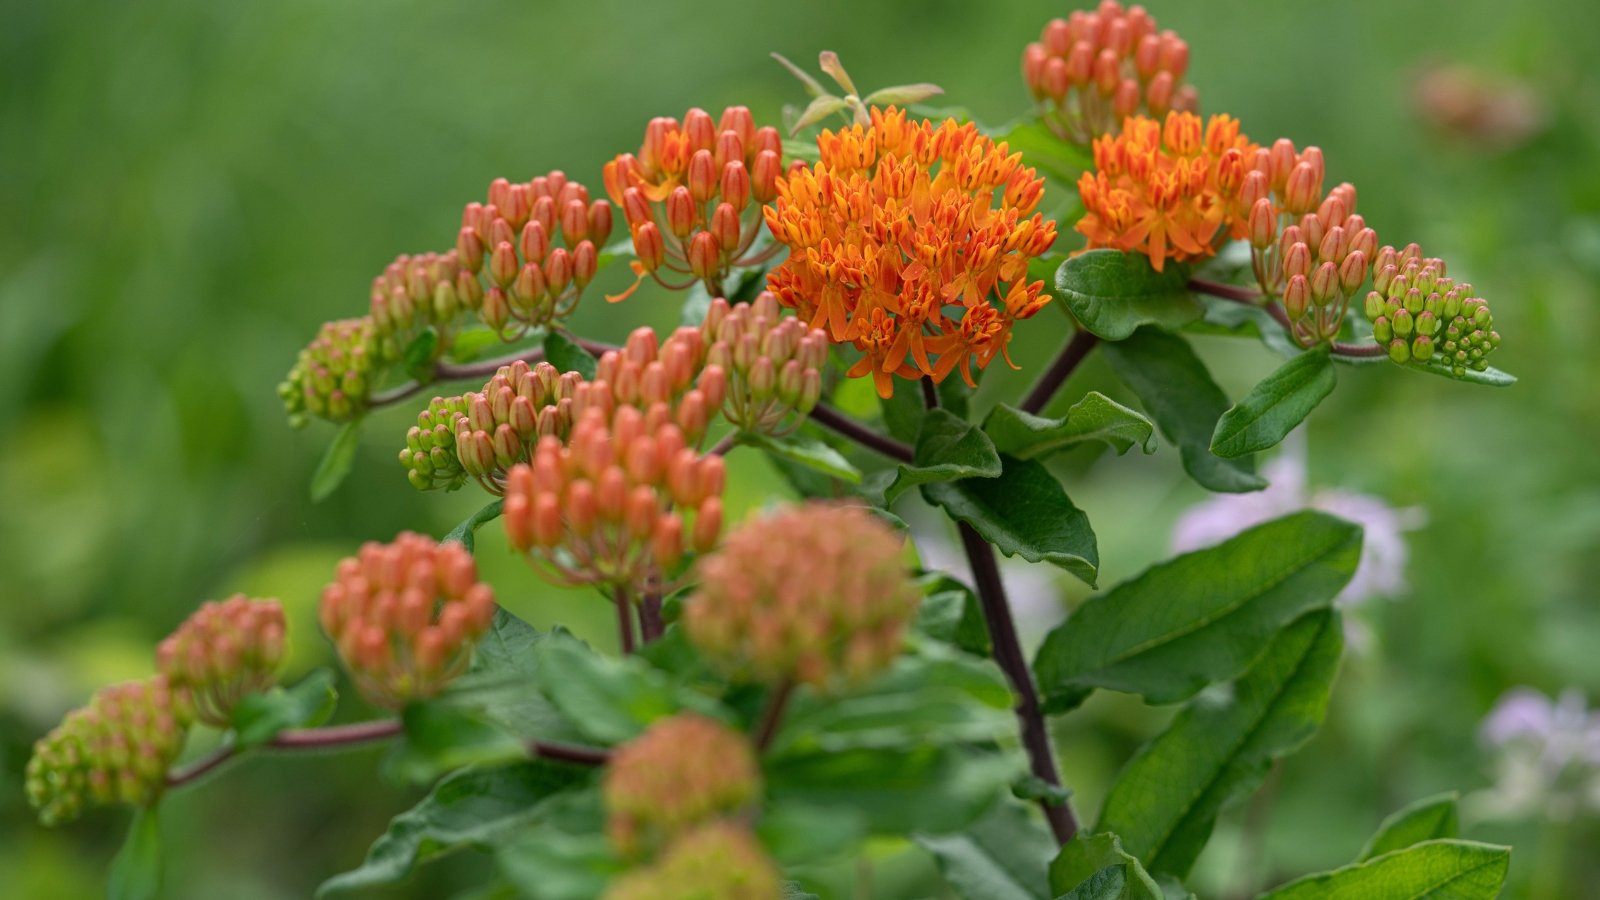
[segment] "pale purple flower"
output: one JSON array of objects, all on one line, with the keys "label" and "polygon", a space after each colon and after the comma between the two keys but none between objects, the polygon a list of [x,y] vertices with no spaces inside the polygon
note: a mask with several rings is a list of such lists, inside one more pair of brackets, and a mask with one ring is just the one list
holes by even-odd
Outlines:
[{"label": "pale purple flower", "polygon": [[1600,810],[1600,711],[1590,711],[1580,690],[1567,688],[1555,702],[1537,690],[1521,686],[1505,693],[1482,723],[1480,737],[1493,754],[1495,781],[1493,787],[1472,797],[1473,806],[1481,815],[1498,818],[1521,818],[1537,814],[1565,820],[1581,809]]},{"label": "pale purple flower", "polygon": [[1337,489],[1309,490],[1303,438],[1290,437],[1281,453],[1265,466],[1262,474],[1270,483],[1263,491],[1239,494],[1217,494],[1182,513],[1172,532],[1173,552],[1187,552],[1218,544],[1254,526],[1305,509],[1317,509],[1363,526],[1363,548],[1356,573],[1335,601],[1350,608],[1378,596],[1394,597],[1406,590],[1404,572],[1409,553],[1405,533],[1419,528],[1426,519],[1419,508],[1394,508],[1379,497]]}]

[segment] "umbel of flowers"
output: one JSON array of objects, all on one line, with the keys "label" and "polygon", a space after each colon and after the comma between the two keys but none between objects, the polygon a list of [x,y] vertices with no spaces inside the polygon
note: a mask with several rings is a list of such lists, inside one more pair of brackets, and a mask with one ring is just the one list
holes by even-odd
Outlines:
[{"label": "umbel of flowers", "polygon": [[171,687],[190,692],[198,720],[214,727],[228,727],[235,706],[248,694],[265,691],[276,683],[278,670],[285,653],[285,617],[278,600],[253,600],[239,593],[223,601],[208,601],[157,647],[157,668]]},{"label": "umbel of flowers", "polygon": [[120,804],[148,807],[158,799],[166,785],[167,770],[180,753],[193,714],[186,693],[175,687],[161,674],[148,679],[109,686],[98,691],[87,706],[70,712],[61,724],[36,743],[26,769],[26,795],[45,825],[61,824],[75,819],[86,806]]},{"label": "umbel of flowers", "polygon": [[1039,41],[1028,44],[1022,58],[1023,77],[1045,123],[1062,139],[1086,145],[1097,135],[1115,131],[1127,117],[1142,113],[1159,118],[1172,109],[1194,111],[1199,103],[1194,87],[1181,82],[1188,66],[1188,45],[1171,30],[1159,31],[1154,18],[1139,4],[1125,9],[1117,0],[1104,0],[1095,12],[1075,11],[1066,19],[1053,19],[1045,26]]},{"label": "umbel of flowers", "polygon": [[892,396],[894,376],[942,380],[957,368],[970,385],[974,360],[981,369],[1007,350],[1013,322],[1031,317],[1049,301],[1041,281],[1028,282],[1028,260],[1047,252],[1056,237],[1055,223],[1035,212],[1044,189],[1043,180],[1003,143],[997,144],[971,123],[915,121],[893,108],[871,110],[871,125],[821,132],[817,164],[797,168],[779,183],[776,201],[765,209],[766,223],[790,256],[769,275],[769,289],[808,324],[826,329],[832,341],[852,343],[862,354],[849,376],[871,375],[880,396]]},{"label": "umbel of flowers", "polygon": [[712,719],[698,714],[686,713],[659,720],[640,736],[616,749],[608,763],[602,788],[607,814],[607,834],[620,853],[631,858],[654,854],[675,837],[709,821],[744,813],[760,799],[761,780],[753,749],[745,736]]},{"label": "umbel of flowers", "polygon": [[724,820],[702,826],[675,839],[653,865],[632,872],[609,885],[602,900],[776,900],[784,895],[777,869],[749,828]]},{"label": "umbel of flowers", "polygon": [[698,563],[699,588],[685,606],[683,623],[689,638],[708,660],[733,677],[777,685],[797,682],[828,689],[841,683],[857,683],[887,666],[899,654],[905,625],[916,608],[918,593],[900,557],[902,538],[861,506],[809,503],[745,522],[728,536],[720,549]]},{"label": "umbel of flowers", "polygon": [[731,305],[722,297],[712,301],[701,329],[710,343],[706,358],[728,374],[728,391],[723,413],[728,422],[744,431],[778,436],[795,430],[819,401],[822,388],[822,371],[829,355],[826,331],[808,327],[792,316],[786,316],[773,293],[763,292],[748,304]]},{"label": "umbel of flowers", "polygon": [[423,535],[404,532],[388,545],[370,542],[338,565],[335,580],[322,591],[320,621],[362,694],[375,705],[398,709],[413,700],[431,697],[467,668],[474,643],[487,630],[496,609],[492,588],[478,581],[475,561],[462,545],[452,542],[440,544]]}]

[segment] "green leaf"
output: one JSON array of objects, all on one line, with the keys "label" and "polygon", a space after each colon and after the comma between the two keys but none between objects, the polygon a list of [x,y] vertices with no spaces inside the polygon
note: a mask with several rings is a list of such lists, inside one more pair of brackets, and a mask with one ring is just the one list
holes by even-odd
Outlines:
[{"label": "green leaf", "polygon": [[928,410],[921,420],[913,452],[913,464],[899,466],[893,480],[884,488],[882,505],[887,506],[906,490],[914,486],[968,478],[995,478],[1002,474],[1002,465],[993,443],[981,429],[944,408]]},{"label": "green leaf", "polygon": [[1074,185],[1082,173],[1094,167],[1093,157],[1087,149],[1063,140],[1053,132],[1036,115],[1003,126],[990,135],[995,142],[1007,142],[1010,152],[1022,152],[1025,165],[1036,168],[1040,174],[1050,177],[1065,186]]},{"label": "green leaf", "polygon": [[794,696],[771,752],[841,751],[864,748],[909,748],[939,744],[993,741],[1012,735],[1016,729],[1012,692],[1001,670],[990,660],[981,660],[935,643],[898,658],[884,673],[846,695],[823,696],[807,691]]},{"label": "green leaf", "polygon": [[416,784],[425,784],[448,772],[468,766],[505,763],[524,759],[528,754],[526,744],[478,711],[461,707],[446,697],[433,700],[409,703],[401,712],[403,731],[401,738],[391,746],[382,763],[383,773],[399,781]]},{"label": "green leaf", "polygon": [[124,842],[112,862],[108,877],[107,895],[110,900],[154,900],[161,895],[163,869],[159,820],[156,806],[136,808]]},{"label": "green leaf", "polygon": [[496,849],[496,860],[501,872],[519,890],[519,896],[535,900],[590,900],[603,894],[607,883],[627,867],[617,858],[598,823],[593,830],[575,832],[550,823],[531,828]]},{"label": "green leaf", "polygon": [[269,742],[285,729],[311,727],[326,721],[333,711],[337,700],[333,673],[326,668],[315,670],[289,689],[277,685],[267,692],[245,695],[234,708],[231,718],[236,748],[242,750]]},{"label": "green leaf", "polygon": [[806,891],[797,881],[784,881],[781,885],[782,892],[780,896],[781,900],[821,900],[819,895]]},{"label": "green leaf", "polygon": [[1104,833],[1091,836],[1081,836],[1063,846],[1049,868],[1049,883],[1052,892],[1064,900],[1164,900],[1162,891],[1136,858],[1125,851],[1115,834]]},{"label": "green leaf", "polygon": [[1462,374],[1458,375],[1437,357],[1426,362],[1411,361],[1406,367],[1414,370],[1445,377],[1458,381],[1495,387],[1507,387],[1517,382],[1516,376],[1490,366],[1483,371],[1467,369]]},{"label": "green leaf", "polygon": [[572,787],[591,783],[594,773],[578,767],[542,761],[528,761],[502,767],[467,769],[444,778],[418,805],[394,818],[385,834],[373,844],[362,866],[324,882],[317,891],[318,897],[399,882],[427,860],[464,846],[486,847],[505,835],[547,816],[551,798]]},{"label": "green leaf", "polygon": [[460,523],[443,537],[442,542],[456,542],[462,544],[469,553],[475,552],[475,532],[483,525],[501,516],[503,510],[504,498],[497,498],[484,506]]},{"label": "green leaf", "polygon": [[1241,303],[1201,293],[1199,297],[1205,309],[1203,322],[1190,324],[1185,330],[1194,333],[1208,333],[1235,336],[1255,337],[1271,351],[1285,358],[1290,358],[1301,353],[1302,349],[1288,332],[1262,307],[1251,304]]},{"label": "green leaf", "polygon": [[1139,857],[1148,870],[1184,877],[1204,847],[1222,806],[1260,786],[1275,759],[1291,752],[1311,737],[1324,717],[1343,646],[1342,623],[1337,611],[1323,610],[1309,614],[1285,628],[1244,676],[1216,697],[1205,693],[1186,706],[1166,729],[1132,758],[1109,790],[1097,828],[1118,833],[1127,851]]},{"label": "green leaf", "polygon": [[1356,862],[1361,862],[1429,840],[1455,838],[1459,836],[1458,794],[1453,791],[1424,798],[1402,808],[1384,819],[1377,831],[1360,853]]},{"label": "green leaf", "polygon": [[359,417],[344,424],[327,448],[313,475],[310,488],[310,495],[313,502],[318,503],[330,496],[340,485],[351,471],[359,447],[364,417]]},{"label": "green leaf", "polygon": [[539,688],[586,738],[608,745],[627,741],[642,732],[651,722],[689,707],[714,715],[719,711],[714,702],[701,695],[673,687],[664,675],[640,659],[600,656],[570,636],[551,634],[538,643],[535,654],[541,671],[551,676],[539,679]]},{"label": "green leaf", "polygon": [[430,326],[421,332],[405,347],[403,354],[403,368],[407,375],[424,384],[433,380],[435,361],[439,344],[439,333]]},{"label": "green leaf", "polygon": [[[456,332],[449,347],[449,357],[454,361],[462,363],[476,360],[486,348],[503,346],[504,342],[498,332],[487,328],[472,328]],[[541,329],[531,333],[542,341],[544,333]]]},{"label": "green leaf", "polygon": [[1252,389],[1248,395],[1224,413],[1218,421],[1210,445],[1211,452],[1222,458],[1234,458],[1269,448],[1278,444],[1333,390],[1336,380],[1335,369],[1325,345],[1309,349],[1286,362]]},{"label": "green leaf", "polygon": [[1085,602],[1068,620],[1045,637],[1034,664],[1048,711],[1072,709],[1097,687],[1140,694],[1153,704],[1184,700],[1211,682],[1235,678],[1251,664],[1274,633],[1310,610],[1326,607],[1352,576],[1359,559],[1362,532],[1358,526],[1319,512],[1305,511],[1259,525],[1220,545],[1173,558]]},{"label": "green leaf", "polygon": [[1152,440],[1154,425],[1143,415],[1092,390],[1061,418],[1042,417],[1002,404],[996,406],[985,421],[983,427],[998,451],[1022,459],[1038,458],[1085,442],[1104,441],[1120,455],[1137,444],[1147,453],[1155,452]]},{"label": "green leaf", "polygon": [[1049,900],[1056,895],[1049,888],[1047,869],[1058,848],[1055,840],[1029,808],[1018,802],[1001,802],[964,831],[946,835],[917,835],[915,841],[933,855],[945,880],[960,896],[969,900]]},{"label": "green leaf", "polygon": [[840,807],[816,807],[800,803],[790,803],[768,804],[755,828],[762,844],[779,864],[784,867],[814,862],[838,855],[855,847],[866,836],[866,825],[863,816],[853,810]]},{"label": "green leaf", "polygon": [[859,811],[871,833],[900,835],[945,833],[965,828],[987,809],[1025,767],[1018,754],[981,753],[946,745],[899,749],[860,749],[832,752],[789,753],[768,758],[764,766],[770,802],[794,802],[815,806]]},{"label": "green leaf", "polygon": [[1073,505],[1059,481],[1038,461],[1002,456],[1003,470],[998,478],[976,478],[922,485],[923,496],[956,520],[965,522],[1007,556],[1020,556],[1029,562],[1047,561],[1062,568],[1093,587],[1097,575],[1098,554],[1095,536],[1086,515]]},{"label": "green leaf", "polygon": [[1153,328],[1143,328],[1125,341],[1103,345],[1102,352],[1120,380],[1133,390],[1167,439],[1179,447],[1184,468],[1195,481],[1208,489],[1221,492],[1242,492],[1258,490],[1267,485],[1256,473],[1253,458],[1223,460],[1208,449],[1218,420],[1230,403],[1184,339]]},{"label": "green leaf", "polygon": [[752,432],[740,432],[737,437],[738,443],[759,448],[769,453],[819,471],[832,478],[836,478],[853,484],[861,482],[862,474],[841,453],[819,439],[798,432],[780,438]]},{"label": "green leaf", "polygon": [[918,579],[925,591],[914,626],[917,631],[932,639],[950,645],[973,655],[986,658],[990,655],[992,645],[979,601],[970,588],[943,573],[927,572]]},{"label": "green leaf", "polygon": [[544,340],[545,360],[562,372],[574,371],[578,373],[586,380],[594,380],[597,363],[595,356],[577,344],[569,337],[561,331],[551,331]]},{"label": "green leaf", "polygon": [[446,695],[452,702],[479,710],[484,716],[518,737],[582,743],[585,737],[540,690],[541,670],[537,648],[546,636],[502,608],[498,608],[488,631],[478,642],[470,671],[451,685]]},{"label": "green leaf", "polygon": [[1499,895],[1509,868],[1511,848],[1463,840],[1431,840],[1363,862],[1329,872],[1304,877],[1260,896],[1259,900],[1492,900]]},{"label": "green leaf", "polygon": [[1154,271],[1147,255],[1106,249],[1088,251],[1068,258],[1057,271],[1054,281],[1058,296],[1077,320],[1090,332],[1109,341],[1124,341],[1142,325],[1154,325],[1166,330],[1173,330],[1200,319],[1204,309],[1187,287],[1189,269],[1186,265],[1169,262],[1161,272]]}]

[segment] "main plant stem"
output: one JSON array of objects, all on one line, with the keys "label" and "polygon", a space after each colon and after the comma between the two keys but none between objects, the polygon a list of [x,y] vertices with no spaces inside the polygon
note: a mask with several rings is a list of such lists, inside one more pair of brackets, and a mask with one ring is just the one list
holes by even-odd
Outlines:
[{"label": "main plant stem", "polygon": [[[1021,738],[1034,776],[1056,788],[1063,786],[1056,766],[1036,688],[1019,640],[993,547],[967,522],[957,522],[961,540],[974,576],[975,585],[992,643],[995,661],[1005,673],[1018,697],[1015,711],[1020,723]],[[1057,841],[1064,844],[1073,838],[1079,828],[1069,805],[1041,797],[1040,806]],[[931,378],[923,377],[922,386],[925,402],[930,409],[938,407],[937,389]],[[1061,380],[1072,368],[1067,366]]]},{"label": "main plant stem", "polygon": [[633,605],[630,595],[626,589],[619,586],[614,591],[614,601],[617,611],[620,650],[623,655],[630,655],[634,652]]},{"label": "main plant stem", "polygon": [[1045,408],[1071,374],[1098,342],[1098,337],[1081,326],[1022,401],[1019,408],[1027,413],[1038,414]]},{"label": "main plant stem", "polygon": [[908,463],[913,462],[913,449],[908,445],[875,431],[846,416],[829,406],[819,403],[809,414],[810,420],[863,446],[895,460]]}]

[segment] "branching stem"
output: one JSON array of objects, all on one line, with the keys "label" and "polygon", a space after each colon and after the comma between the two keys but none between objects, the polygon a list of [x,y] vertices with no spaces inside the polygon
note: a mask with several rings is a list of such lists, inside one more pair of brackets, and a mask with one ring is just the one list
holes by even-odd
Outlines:
[{"label": "branching stem", "polygon": [[1097,344],[1099,338],[1081,326],[1018,406],[1023,411],[1034,414],[1042,412],[1075,369]]},{"label": "branching stem", "polygon": [[900,462],[911,463],[913,459],[913,449],[908,445],[873,430],[820,402],[809,414],[810,420],[867,448]]},{"label": "branching stem", "polygon": [[[1252,289],[1210,281],[1205,279],[1191,278],[1187,285],[1190,290],[1238,303],[1259,308],[1267,313],[1288,333],[1293,334],[1290,322],[1284,310],[1275,303],[1268,302],[1264,295]],[[1388,349],[1380,344],[1357,344],[1334,341],[1329,344],[1331,353],[1334,357],[1355,360],[1368,360],[1388,356]]]}]

